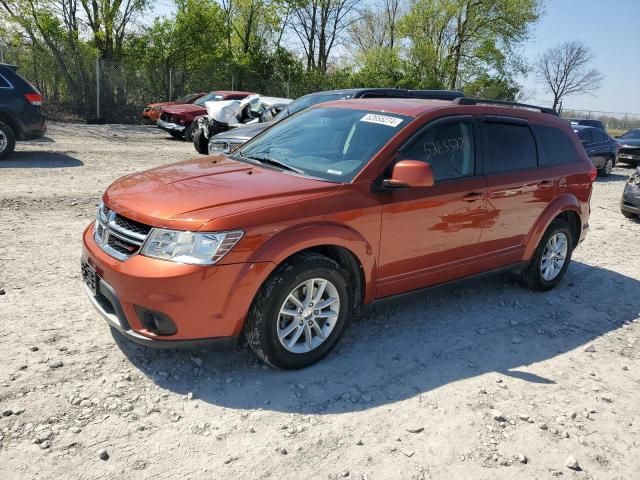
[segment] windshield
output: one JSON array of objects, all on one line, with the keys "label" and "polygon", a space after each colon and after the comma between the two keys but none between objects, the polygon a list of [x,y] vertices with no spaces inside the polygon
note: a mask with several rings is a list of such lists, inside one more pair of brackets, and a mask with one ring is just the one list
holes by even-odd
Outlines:
[{"label": "windshield", "polygon": [[210,101],[217,101],[222,100],[223,96],[215,93],[209,93],[194,101],[193,103],[200,106],[204,106],[205,102]]},{"label": "windshield", "polygon": [[239,150],[238,156],[274,165],[276,161],[289,169],[311,176],[334,182],[349,182],[376,153],[412,119],[408,117],[392,114],[333,107],[319,107],[306,110],[277,124]]},{"label": "windshield", "polygon": [[351,95],[347,93],[339,93],[333,92],[331,93],[324,93],[305,95],[292,102],[274,117],[274,121],[279,121],[287,117],[314,105],[321,103],[330,101],[350,98]]},{"label": "windshield", "polygon": [[187,94],[175,100],[176,103],[183,104],[190,103],[195,99],[197,98],[199,94]]},{"label": "windshield", "polygon": [[622,139],[640,139],[640,129],[632,129],[627,132],[620,137]]}]

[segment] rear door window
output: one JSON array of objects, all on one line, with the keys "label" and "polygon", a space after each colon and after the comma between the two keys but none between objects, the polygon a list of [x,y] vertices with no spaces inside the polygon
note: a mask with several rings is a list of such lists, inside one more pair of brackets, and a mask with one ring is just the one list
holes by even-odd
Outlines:
[{"label": "rear door window", "polygon": [[557,128],[539,125],[534,125],[533,128],[539,143],[540,149],[540,164],[545,166],[552,165],[557,165],[580,162],[580,160],[574,144],[564,131]]},{"label": "rear door window", "polygon": [[535,141],[528,123],[513,123],[488,121],[483,123],[483,167],[484,173],[491,174],[535,168],[537,167],[537,150]]},{"label": "rear door window", "polygon": [[412,141],[403,150],[403,158],[427,162],[431,164],[435,182],[475,175],[475,145],[473,129],[474,125],[472,118],[451,121],[439,122],[435,125],[426,127],[426,129],[416,135]]},{"label": "rear door window", "polygon": [[584,130],[578,131],[578,136],[582,143],[586,145],[589,145],[594,143],[593,130],[591,129],[588,129]]},{"label": "rear door window", "polygon": [[604,143],[605,141],[605,133],[600,130],[594,130],[593,133],[594,143],[598,144],[599,143]]}]

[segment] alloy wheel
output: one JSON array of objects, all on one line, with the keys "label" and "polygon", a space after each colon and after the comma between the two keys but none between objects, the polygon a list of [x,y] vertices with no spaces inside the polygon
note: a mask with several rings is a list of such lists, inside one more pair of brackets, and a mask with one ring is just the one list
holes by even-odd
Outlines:
[{"label": "alloy wheel", "polygon": [[8,140],[6,135],[1,129],[0,132],[0,153],[4,152],[8,145]]},{"label": "alloy wheel", "polygon": [[610,158],[608,159],[607,159],[604,166],[604,170],[606,175],[610,175],[612,171],[613,167],[613,162]]},{"label": "alloy wheel", "polygon": [[558,232],[549,239],[545,247],[542,257],[540,271],[543,279],[547,282],[553,281],[558,275],[564,266],[568,252],[568,239],[564,232]]},{"label": "alloy wheel", "polygon": [[320,278],[315,278],[306,281],[294,288],[287,297],[280,308],[277,324],[277,336],[282,346],[288,351],[299,354],[311,352],[324,342],[330,335],[336,325],[340,311],[340,301],[339,294],[336,288],[330,281]]}]

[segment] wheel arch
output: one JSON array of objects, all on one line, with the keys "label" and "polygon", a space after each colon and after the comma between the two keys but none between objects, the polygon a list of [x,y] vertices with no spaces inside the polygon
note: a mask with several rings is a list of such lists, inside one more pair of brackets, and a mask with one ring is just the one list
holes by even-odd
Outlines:
[{"label": "wheel arch", "polygon": [[542,237],[549,226],[555,219],[560,218],[566,221],[569,225],[574,238],[574,249],[580,240],[582,229],[582,220],[580,203],[575,196],[568,194],[563,194],[558,197],[552,202],[547,207],[541,215],[527,237],[525,244],[524,260],[529,261],[532,257]]},{"label": "wheel arch", "polygon": [[270,262],[272,267],[266,274],[265,281],[278,266],[295,255],[305,252],[314,252],[325,256],[335,261],[349,272],[351,285],[354,289],[354,298],[355,306],[359,307],[364,303],[372,301],[375,295],[376,262],[373,249],[370,243],[358,232],[349,227],[338,224],[314,224],[288,229],[273,237],[260,248],[251,258],[249,262]]},{"label": "wheel arch", "polygon": [[0,122],[4,123],[5,124],[10,128],[11,128],[13,132],[16,139],[19,139],[21,136],[20,130],[17,124],[12,118],[12,117],[4,112],[0,112]]}]

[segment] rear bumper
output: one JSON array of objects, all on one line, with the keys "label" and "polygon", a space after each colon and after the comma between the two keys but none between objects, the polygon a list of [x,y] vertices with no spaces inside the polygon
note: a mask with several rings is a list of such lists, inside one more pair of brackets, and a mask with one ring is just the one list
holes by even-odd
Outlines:
[{"label": "rear bumper", "polygon": [[174,123],[163,121],[165,120],[158,119],[156,123],[157,126],[161,129],[168,132],[173,133],[183,133],[186,127],[183,125],[181,125]]}]

